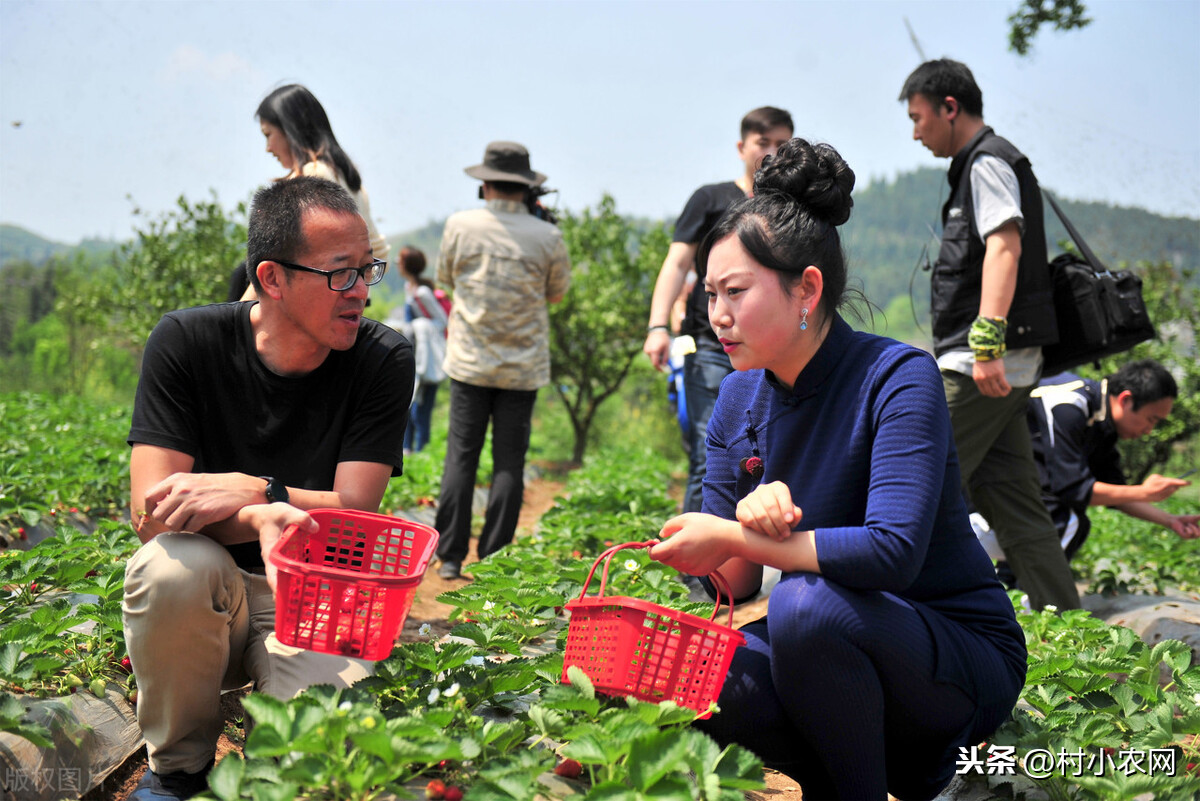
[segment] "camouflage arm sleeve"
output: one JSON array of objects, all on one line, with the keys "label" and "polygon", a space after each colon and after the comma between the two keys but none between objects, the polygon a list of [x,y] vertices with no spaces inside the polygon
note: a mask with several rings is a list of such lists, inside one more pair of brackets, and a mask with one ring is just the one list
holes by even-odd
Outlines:
[{"label": "camouflage arm sleeve", "polygon": [[976,362],[990,361],[1002,358],[1006,352],[1006,346],[1005,341],[1007,329],[1007,322],[1006,318],[978,316],[972,324],[968,336],[968,344],[974,355]]}]

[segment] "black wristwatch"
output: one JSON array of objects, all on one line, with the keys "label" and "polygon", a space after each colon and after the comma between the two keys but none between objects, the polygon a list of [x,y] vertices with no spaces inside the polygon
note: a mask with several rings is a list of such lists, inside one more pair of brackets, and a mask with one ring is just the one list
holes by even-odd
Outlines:
[{"label": "black wristwatch", "polygon": [[260,478],[267,482],[264,492],[267,503],[281,502],[286,503],[289,501],[289,494],[286,486],[281,480],[268,476],[260,476]]}]

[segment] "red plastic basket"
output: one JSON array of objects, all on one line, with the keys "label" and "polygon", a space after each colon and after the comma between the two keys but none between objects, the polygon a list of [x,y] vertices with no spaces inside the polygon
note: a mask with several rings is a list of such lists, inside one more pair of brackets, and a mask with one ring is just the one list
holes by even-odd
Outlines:
[{"label": "red plastic basket", "polygon": [[[736,648],[745,642],[744,635],[732,628],[732,606],[729,611],[728,625],[715,622],[722,595],[732,598],[727,582],[718,571],[710,575],[719,592],[711,618],[706,619],[639,599],[620,596],[604,596],[612,556],[622,549],[650,547],[656,541],[615,545],[600,555],[592,567],[579,598],[566,604],[570,617],[562,677],[565,683],[569,666],[581,667],[598,691],[612,695],[631,696],[650,702],[671,700],[708,718],[710,703],[717,700]],[[586,598],[588,586],[600,562],[604,561],[599,596]]]},{"label": "red plastic basket", "polygon": [[319,531],[309,534],[289,525],[269,559],[278,569],[276,592],[276,636],[282,644],[328,653],[379,661],[388,657],[437,544],[439,536],[434,528],[399,518],[346,509],[314,509],[307,512],[319,523]]}]

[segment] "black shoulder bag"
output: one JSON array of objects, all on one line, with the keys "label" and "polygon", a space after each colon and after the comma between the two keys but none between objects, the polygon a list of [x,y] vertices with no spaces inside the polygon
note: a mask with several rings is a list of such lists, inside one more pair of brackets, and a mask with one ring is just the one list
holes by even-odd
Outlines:
[{"label": "black shoulder bag", "polygon": [[1083,258],[1071,253],[1059,254],[1049,265],[1053,287],[1053,301],[1057,319],[1059,342],[1043,347],[1043,376],[1049,376],[1104,357],[1125,351],[1156,335],[1142,296],[1142,279],[1129,270],[1112,272],[1102,264],[1065,215],[1050,193],[1042,191],[1067,230]]}]

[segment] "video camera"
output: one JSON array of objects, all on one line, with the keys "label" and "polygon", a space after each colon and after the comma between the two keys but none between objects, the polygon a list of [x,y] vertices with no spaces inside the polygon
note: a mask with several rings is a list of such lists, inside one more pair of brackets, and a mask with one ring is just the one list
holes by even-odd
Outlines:
[{"label": "video camera", "polygon": [[540,198],[548,194],[557,194],[558,189],[549,189],[542,186],[530,186],[526,194],[525,203],[530,213],[536,217],[557,226],[559,220],[553,210],[545,206],[540,202]]}]

